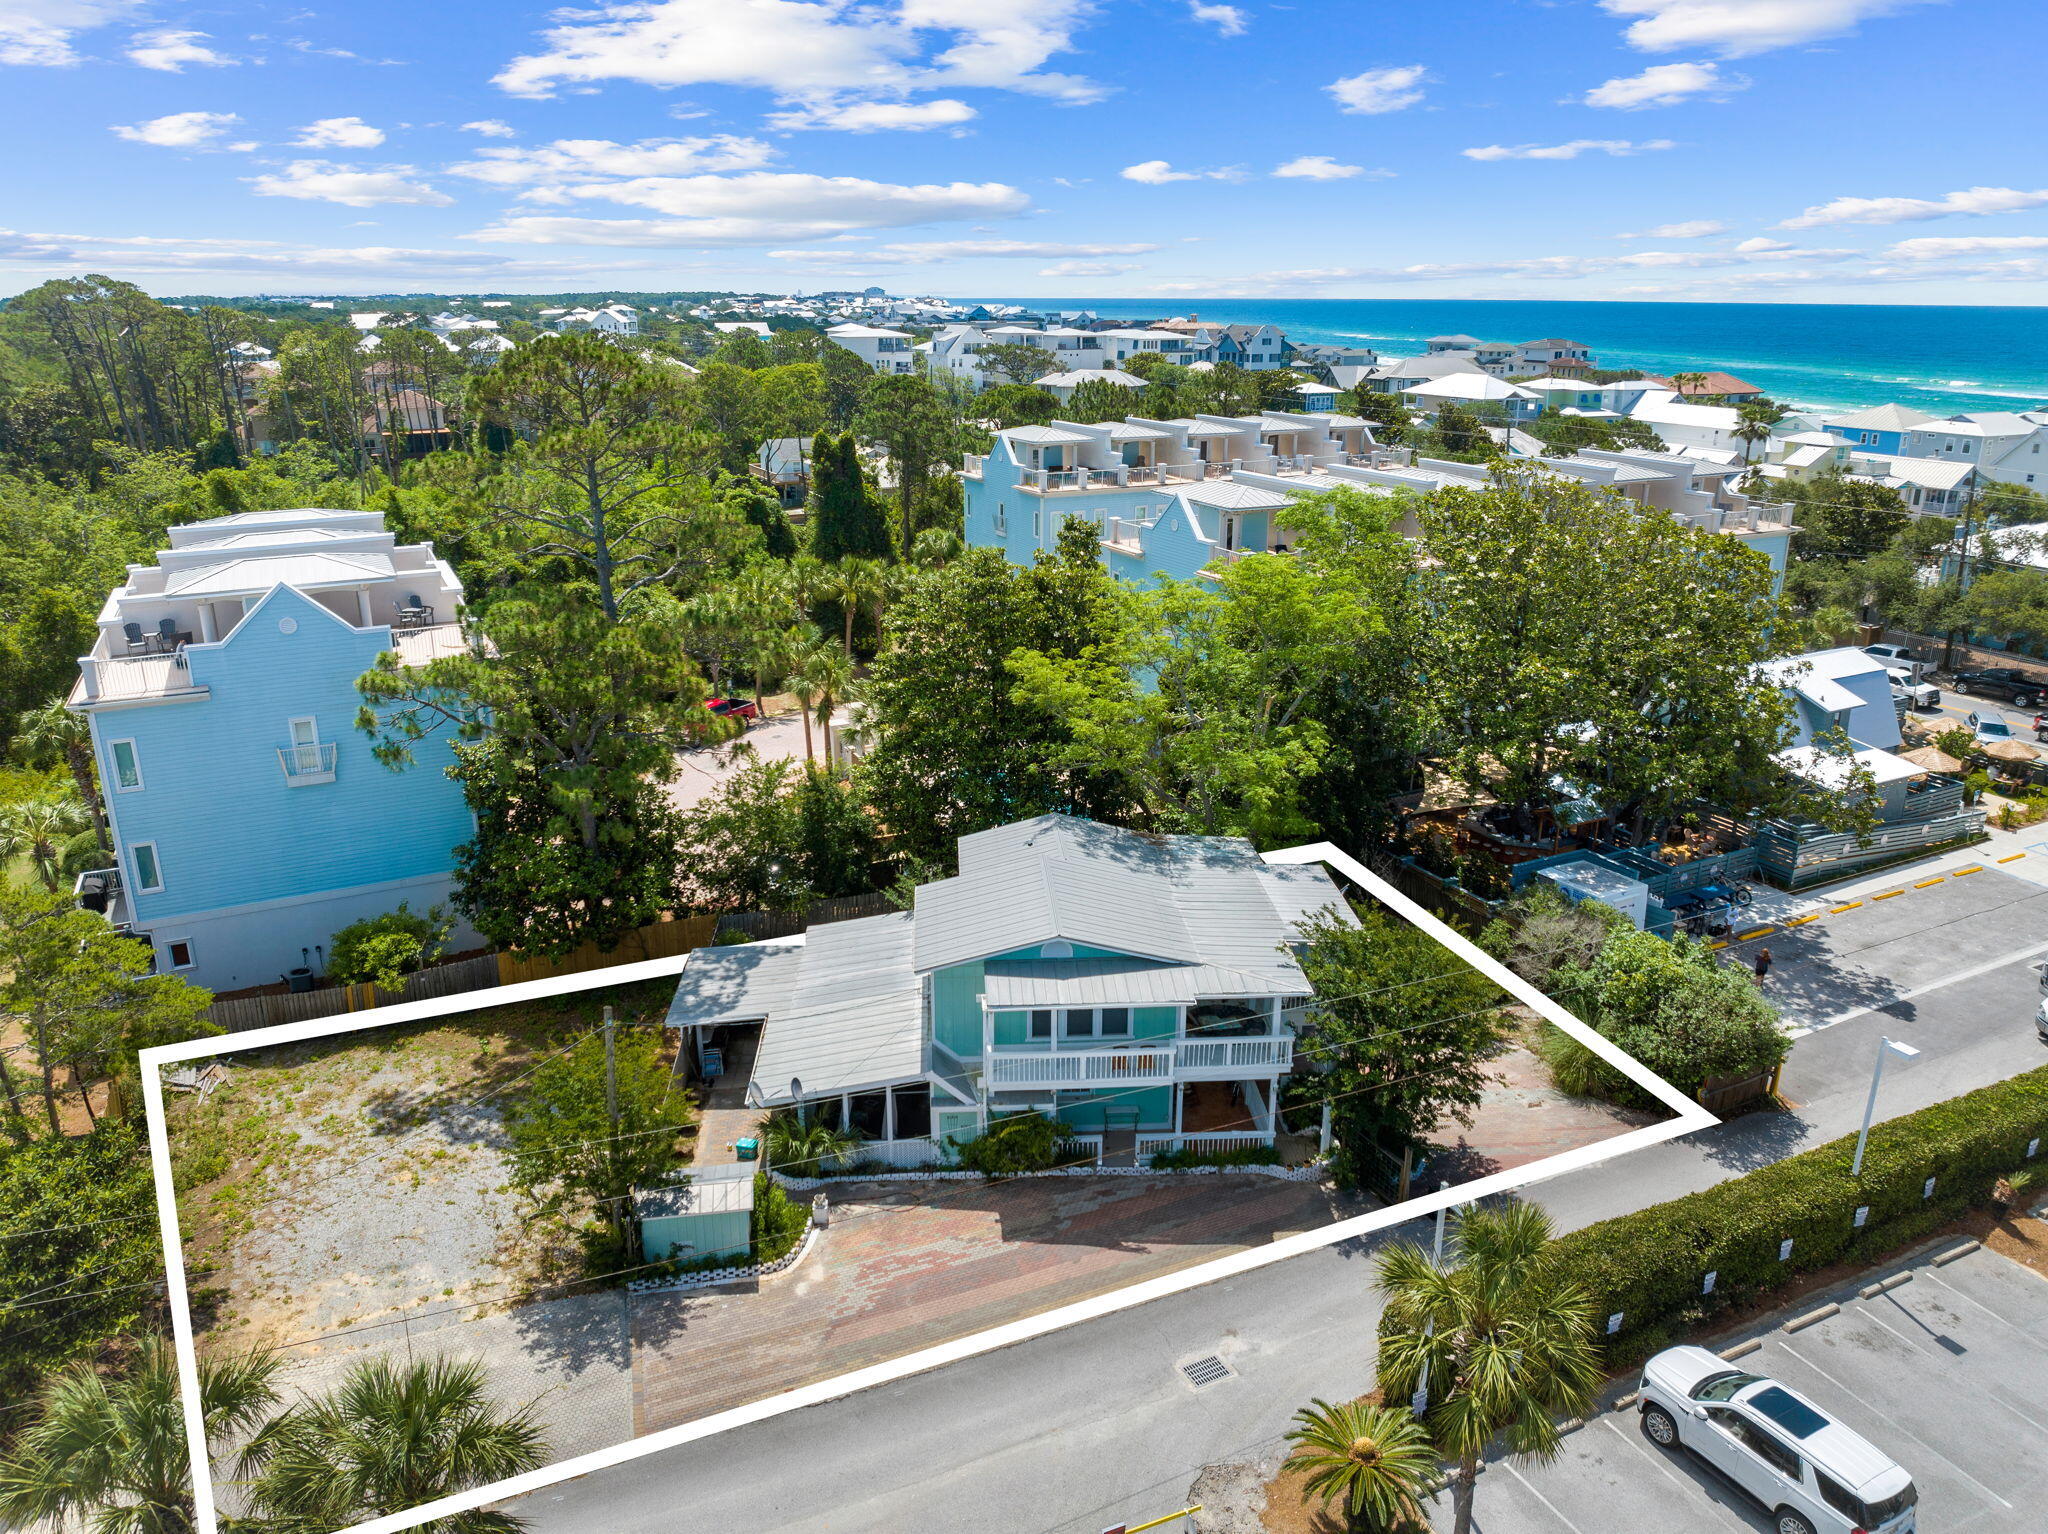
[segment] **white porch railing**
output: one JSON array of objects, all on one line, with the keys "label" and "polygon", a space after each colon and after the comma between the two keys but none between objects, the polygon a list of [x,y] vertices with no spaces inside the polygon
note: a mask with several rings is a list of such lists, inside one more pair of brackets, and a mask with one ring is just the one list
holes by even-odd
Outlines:
[{"label": "white porch railing", "polygon": [[1184,1149],[1202,1152],[1224,1152],[1273,1146],[1276,1138],[1272,1132],[1199,1132],[1176,1135],[1138,1135],[1135,1152],[1141,1163],[1152,1155]]},{"label": "white porch railing", "polygon": [[1142,531],[1146,524],[1112,516],[1106,524],[1102,541],[1136,550],[1142,549]]},{"label": "white porch railing", "polygon": [[934,1138],[863,1141],[851,1155],[840,1159],[841,1167],[867,1162],[877,1162],[897,1169],[915,1169],[942,1164],[946,1158],[942,1145]]},{"label": "white porch railing", "polygon": [[1285,1071],[1291,1068],[1294,1039],[1289,1035],[1266,1037],[1180,1041],[1176,1047],[1176,1065],[1182,1073],[1210,1071],[1237,1073],[1248,1071]]},{"label": "white porch railing", "polygon": [[1164,1084],[1173,1078],[1175,1055],[1170,1048],[1099,1051],[1062,1051],[992,1054],[987,1061],[986,1078],[990,1088],[1001,1089],[1047,1085],[1076,1086],[1096,1084]]},{"label": "white porch railing", "polygon": [[299,744],[278,748],[277,755],[288,785],[293,786],[331,782],[335,776],[337,746],[333,743]]}]

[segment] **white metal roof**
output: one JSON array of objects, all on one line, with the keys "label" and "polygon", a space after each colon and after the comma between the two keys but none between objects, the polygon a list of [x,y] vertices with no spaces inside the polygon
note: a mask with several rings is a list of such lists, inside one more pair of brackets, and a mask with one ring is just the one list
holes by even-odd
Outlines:
[{"label": "white metal roof", "polygon": [[319,553],[233,559],[166,574],[164,595],[203,598],[242,596],[265,592],[280,584],[303,590],[357,586],[373,581],[391,579],[395,573],[392,561],[387,555]]},{"label": "white metal roof", "polygon": [[1851,781],[1852,765],[1867,769],[1878,786],[1927,775],[1928,769],[1886,750],[1872,747],[1855,751],[1852,759],[1824,752],[1815,745],[1787,748],[1778,754],[1777,760],[1796,775],[1825,788],[1836,789],[1848,786]]},{"label": "white metal roof", "polygon": [[750,1213],[754,1206],[755,1176],[753,1167],[742,1163],[729,1166],[707,1166],[693,1169],[687,1181],[637,1191],[634,1210],[640,1219],[716,1213]]},{"label": "white metal roof", "polygon": [[1126,421],[1110,425],[1109,436],[1111,441],[1172,440],[1175,434],[1163,429],[1140,425]]},{"label": "white metal roof", "polygon": [[807,938],[802,935],[777,940],[696,949],[687,957],[665,1021],[671,1027],[698,1026],[765,1020],[787,1006],[794,989]]},{"label": "white metal roof", "polygon": [[1312,994],[1305,981],[1277,984],[1275,977],[1211,965],[1182,965],[1118,959],[1067,961],[990,961],[985,967],[984,1002],[989,1008],[1182,1005],[1209,998]]},{"label": "white metal roof", "polygon": [[1275,509],[1291,505],[1294,498],[1279,492],[1226,480],[1214,480],[1187,485],[1178,492],[1185,499],[1195,504],[1233,511]]},{"label": "white metal roof", "polygon": [[801,1078],[804,1095],[865,1090],[918,1077],[925,1067],[920,983],[911,965],[913,920],[908,912],[815,926],[807,933],[791,994],[763,1028],[749,1090],[749,1099],[762,1106],[791,1101],[791,1080]]},{"label": "white metal roof", "polygon": [[1070,429],[1039,425],[1033,425],[1007,429],[1001,433],[1009,441],[1031,445],[1081,444],[1099,440],[1094,434]]}]

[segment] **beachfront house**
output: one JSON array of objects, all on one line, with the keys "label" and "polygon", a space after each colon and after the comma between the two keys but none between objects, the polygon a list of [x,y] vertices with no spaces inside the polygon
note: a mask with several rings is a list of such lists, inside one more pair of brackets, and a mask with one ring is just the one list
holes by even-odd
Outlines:
[{"label": "beachfront house", "polygon": [[1972,465],[1981,479],[2048,491],[2048,411],[2022,412],[1963,412],[1944,418],[1927,420],[1904,430],[1901,456]]},{"label": "beachfront house", "polygon": [[377,512],[304,509],[247,512],[173,528],[154,565],[129,565],[125,582],[109,596],[68,705],[87,716],[119,864],[80,879],[112,921],[151,943],[159,967],[221,992],[274,983],[297,969],[317,973],[337,929],[408,902],[415,911],[448,900],[456,847],[475,830],[461,790],[443,771],[454,759],[446,736],[429,737],[403,773],[379,765],[355,723],[360,701],[354,683],[388,650],[410,664],[462,650],[461,585],[429,544],[398,545]]},{"label": "beachfront house", "polygon": [[[1161,579],[1214,578],[1223,567],[1255,553],[1288,553],[1295,541],[1286,512],[1296,500],[1344,485],[1368,494],[1433,493],[1446,487],[1483,488],[1491,481],[1487,466],[1435,460],[1409,461],[1407,452],[1377,447],[1367,423],[1349,416],[1268,412],[1256,417],[1139,418],[1088,424],[1058,421],[997,432],[990,452],[963,460],[964,536],[969,546],[998,548],[1020,566],[1054,547],[1067,516],[1080,516],[1098,528],[1104,567],[1131,585],[1148,586]],[[1529,454],[1530,438],[1513,433],[1522,466],[1598,486],[1697,529],[1737,538],[1764,556],[1781,579],[1792,533],[1780,508],[1740,494],[1743,466],[1733,453],[1724,462],[1677,452],[1585,449],[1570,458]]]},{"label": "beachfront house", "polygon": [[864,1156],[910,1167],[945,1159],[945,1142],[969,1140],[1006,1113],[1050,1113],[1117,1165],[1172,1148],[1223,1150],[1274,1143],[1281,1083],[1295,1067],[1295,1041],[1313,992],[1292,951],[1304,919],[1324,909],[1353,920],[1333,880],[1319,865],[1268,865],[1242,838],[1147,835],[1065,815],[1047,815],[960,838],[957,876],[918,886],[911,910],[814,927],[799,937],[696,950],[685,963],[667,1019],[685,1049],[747,1071],[746,1103],[757,1108],[792,1107],[868,1138]]}]

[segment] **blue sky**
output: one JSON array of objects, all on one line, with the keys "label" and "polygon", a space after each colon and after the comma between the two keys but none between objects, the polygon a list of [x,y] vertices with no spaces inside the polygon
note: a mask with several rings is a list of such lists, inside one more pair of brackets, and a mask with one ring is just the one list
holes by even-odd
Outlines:
[{"label": "blue sky", "polygon": [[0,0],[0,104],[11,150],[0,214],[0,290],[95,269],[164,293],[883,287],[908,293],[1161,297],[1348,296],[1681,299],[2020,304],[2048,302],[2048,194],[2039,75],[2048,25],[2041,0],[1443,0],[1422,4],[1164,0],[658,0],[561,12],[520,4],[170,5],[138,0]]}]

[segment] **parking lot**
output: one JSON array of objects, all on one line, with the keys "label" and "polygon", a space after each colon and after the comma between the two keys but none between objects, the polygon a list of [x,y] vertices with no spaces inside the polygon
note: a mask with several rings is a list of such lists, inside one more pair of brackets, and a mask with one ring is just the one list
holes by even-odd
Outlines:
[{"label": "parking lot", "polygon": [[[1865,1286],[1893,1272],[1912,1272],[1908,1283],[1870,1299],[1853,1287],[1804,1302],[1799,1315],[1838,1300],[1841,1312],[1794,1332],[1772,1323],[1742,1335],[1763,1345],[1738,1361],[1741,1368],[1788,1383],[1898,1460],[1913,1476],[1919,1490],[1918,1527],[1922,1534],[2039,1534],[2048,1518],[2048,1281],[2004,1255],[1983,1248],[1940,1266],[1931,1253],[1857,1281]],[[1484,1534],[1644,1534],[1648,1531],[1770,1531],[1766,1515],[1718,1473],[1681,1451],[1661,1450],[1643,1438],[1634,1409],[1604,1412],[1567,1437],[1559,1460],[1538,1468],[1493,1461],[1479,1481],[1475,1525]]]}]

